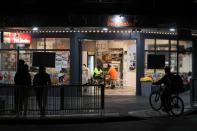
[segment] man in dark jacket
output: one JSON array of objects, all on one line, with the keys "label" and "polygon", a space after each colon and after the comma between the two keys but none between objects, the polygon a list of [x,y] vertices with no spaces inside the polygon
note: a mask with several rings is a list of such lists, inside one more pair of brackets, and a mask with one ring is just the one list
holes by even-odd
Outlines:
[{"label": "man in dark jacket", "polygon": [[169,110],[169,106],[168,106],[170,103],[169,104],[170,100],[169,100],[171,95],[173,92],[173,87],[176,80],[175,75],[171,73],[171,68],[168,66],[167,65],[164,69],[165,71],[165,75],[158,81],[152,84],[159,85],[164,84],[165,87],[161,95],[161,99],[164,107],[164,110],[168,111]]},{"label": "man in dark jacket", "polygon": [[40,113],[41,115],[45,115],[45,108],[47,100],[47,91],[48,93],[47,86],[50,85],[51,85],[51,80],[49,74],[46,73],[46,71],[45,67],[41,66],[40,68],[39,66],[39,71],[34,77],[33,82],[34,88],[35,86],[36,97],[38,104],[38,105],[40,109]]},{"label": "man in dark jacket", "polygon": [[17,68],[17,71],[14,77],[14,81],[16,86],[15,87],[14,93],[15,93],[14,99],[15,105],[15,110],[17,113],[21,113],[23,106],[24,102],[26,101],[27,97],[25,97],[28,93],[26,92],[28,88],[31,88],[29,87],[31,84],[31,77],[28,71],[25,70],[25,63],[24,65],[25,61],[23,60],[19,60]]}]

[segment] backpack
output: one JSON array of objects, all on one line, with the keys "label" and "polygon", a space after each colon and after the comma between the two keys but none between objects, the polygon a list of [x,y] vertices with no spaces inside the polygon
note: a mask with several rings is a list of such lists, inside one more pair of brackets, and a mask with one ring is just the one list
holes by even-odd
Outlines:
[{"label": "backpack", "polygon": [[184,91],[183,81],[182,78],[179,76],[181,75],[175,75],[174,79],[173,90],[174,91],[177,93],[185,92]]}]

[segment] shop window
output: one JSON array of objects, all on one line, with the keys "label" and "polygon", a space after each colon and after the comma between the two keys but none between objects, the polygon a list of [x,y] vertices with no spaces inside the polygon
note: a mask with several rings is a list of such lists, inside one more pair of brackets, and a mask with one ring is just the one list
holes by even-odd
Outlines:
[{"label": "shop window", "polygon": [[192,41],[179,41],[179,52],[182,53],[188,52],[192,52]]},{"label": "shop window", "polygon": [[177,53],[175,52],[171,52],[171,61],[170,59],[171,65],[171,71],[175,73],[177,73]]},{"label": "shop window", "polygon": [[160,50],[165,51],[163,50],[168,51],[169,49],[169,40],[166,40],[156,39],[156,50]]},{"label": "shop window", "polygon": [[[44,49],[38,51],[44,51],[49,52],[49,49],[53,49],[52,51],[50,50],[50,52],[55,52],[56,55],[55,60],[55,67],[53,68],[46,68],[47,73],[49,73],[53,85],[65,84],[69,84],[70,82],[70,51],[66,50],[66,49],[70,49],[70,43],[69,39],[65,38],[40,38],[36,39],[33,39],[32,42],[32,46],[29,48],[25,49],[21,49],[19,53],[19,59],[23,59],[25,62],[25,63],[29,65],[29,70],[31,75],[32,81],[34,76],[38,71],[38,67],[33,67],[32,65],[33,55],[33,51],[35,51],[30,49]],[[64,50],[65,49],[65,52]]]},{"label": "shop window", "polygon": [[153,39],[145,39],[145,50],[155,50],[155,40]]},{"label": "shop window", "polygon": [[13,84],[14,82],[14,76],[16,71],[17,65],[17,57],[16,53],[17,55],[16,51],[12,51],[6,50],[8,51],[1,51],[0,54],[0,83]]},{"label": "shop window", "polygon": [[69,39],[63,38],[46,38],[46,49],[70,49],[70,44],[68,43],[70,43]]},{"label": "shop window", "polygon": [[171,51],[177,51],[177,40],[171,40]]},{"label": "shop window", "polygon": [[[156,54],[153,52],[145,52],[145,76],[149,76],[153,78],[154,80],[158,80],[159,79],[165,74],[164,69],[148,69],[147,66],[147,62],[148,54]],[[169,52],[156,52],[157,55],[165,55],[165,66],[168,66],[169,64]]]},{"label": "shop window", "polygon": [[179,41],[179,65],[178,63],[179,69],[179,73],[181,76],[183,80],[184,86],[187,89],[189,89],[191,85],[191,81],[192,65],[192,41]]},{"label": "shop window", "polygon": [[148,58],[148,54],[155,54],[152,52],[145,52],[145,76],[152,76],[153,72],[154,74],[154,69],[148,69],[147,66],[148,61],[147,63]]}]

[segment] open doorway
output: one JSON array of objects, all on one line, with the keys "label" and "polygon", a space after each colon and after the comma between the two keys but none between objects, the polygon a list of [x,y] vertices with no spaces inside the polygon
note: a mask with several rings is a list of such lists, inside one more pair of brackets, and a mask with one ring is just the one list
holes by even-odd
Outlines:
[{"label": "open doorway", "polygon": [[[90,76],[85,76],[83,72],[83,67],[82,68],[82,84],[84,84],[88,82],[87,78],[93,78],[94,70],[98,65],[101,66],[102,71],[105,77],[106,76],[107,76],[108,69],[109,71],[108,64],[109,64],[115,68],[117,72],[117,77],[113,84],[116,87],[112,89],[110,84],[106,84],[105,91],[105,95],[135,95],[136,93],[136,40],[93,40],[85,39],[81,41],[82,47],[82,66],[84,66],[84,65],[88,68]],[[86,80],[83,79],[86,78]]]}]

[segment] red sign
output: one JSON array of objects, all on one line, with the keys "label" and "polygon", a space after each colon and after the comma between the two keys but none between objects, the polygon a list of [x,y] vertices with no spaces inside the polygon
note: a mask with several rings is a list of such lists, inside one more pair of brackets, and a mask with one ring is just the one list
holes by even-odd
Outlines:
[{"label": "red sign", "polygon": [[31,34],[19,33],[7,32],[3,32],[3,43],[10,43],[25,44],[31,44],[32,40],[32,38]]},{"label": "red sign", "polygon": [[131,23],[128,22],[130,21],[126,20],[128,19],[122,16],[116,15],[112,15],[114,16],[108,16],[107,26],[108,24],[108,26],[117,27],[124,27],[131,26]]}]

